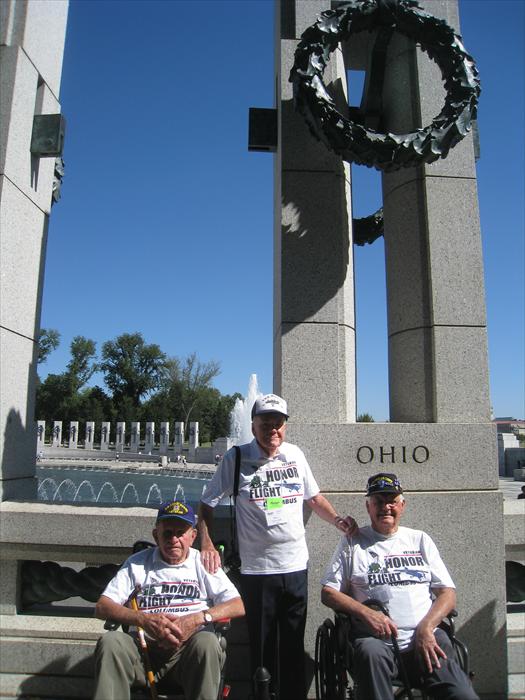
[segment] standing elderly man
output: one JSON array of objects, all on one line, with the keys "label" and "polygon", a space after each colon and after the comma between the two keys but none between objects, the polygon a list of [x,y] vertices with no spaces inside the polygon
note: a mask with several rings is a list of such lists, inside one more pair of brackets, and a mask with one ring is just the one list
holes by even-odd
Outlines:
[{"label": "standing elderly man", "polygon": [[[303,453],[297,446],[285,442],[288,409],[285,400],[272,393],[256,400],[252,409],[252,430],[255,440],[240,447],[240,470],[236,503],[237,532],[241,562],[241,591],[246,610],[250,642],[252,675],[259,666],[265,666],[272,676],[273,692],[283,700],[304,700],[306,696],[304,657],[304,635],[307,607],[307,570],[308,556],[303,518],[303,501],[323,519],[345,533],[351,533],[356,526],[354,519],[340,517],[326,498],[322,496]],[[226,454],[202,497],[199,521],[203,562],[212,572],[219,564],[219,557],[211,541],[214,508],[223,497],[233,493],[235,480],[235,450],[231,449]]]},{"label": "standing elderly man", "polygon": [[[238,592],[221,569],[212,575],[204,570],[198,551],[191,547],[196,535],[194,510],[190,506],[175,500],[159,507],[153,535],[157,546],[139,552],[128,558],[107,586],[97,603],[95,613],[97,617],[133,627],[132,636],[119,631],[108,632],[100,638],[95,651],[95,692],[92,700],[129,700],[131,685],[146,686],[146,677],[139,650],[136,628],[142,628],[146,635],[152,667],[157,679],[168,687],[173,683],[182,687],[187,700],[216,700],[219,690],[221,668],[225,662],[224,653],[214,632],[213,622],[223,618],[234,618],[244,615],[244,608]],[[128,604],[133,597],[136,602],[136,609]]]},{"label": "standing elderly man", "polygon": [[[408,678],[422,680],[426,693],[440,700],[476,700],[477,696],[468,678],[457,663],[449,637],[438,625],[456,605],[455,586],[432,539],[423,531],[399,526],[406,506],[401,485],[395,474],[379,473],[368,479],[366,508],[372,525],[360,529],[355,536],[341,539],[323,578],[322,602],[333,610],[349,614],[353,620],[354,666],[358,700],[387,700],[394,697],[391,682],[399,672],[390,636],[396,637]],[[364,605],[364,601],[371,598],[378,600],[390,611],[387,616]]]}]

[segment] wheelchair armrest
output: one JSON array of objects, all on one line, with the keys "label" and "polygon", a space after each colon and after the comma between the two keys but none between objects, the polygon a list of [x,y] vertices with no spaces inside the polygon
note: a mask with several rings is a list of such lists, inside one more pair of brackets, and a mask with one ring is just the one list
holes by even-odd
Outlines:
[{"label": "wheelchair armrest", "polygon": [[222,618],[215,621],[214,620],[215,631],[220,633],[222,634],[231,628],[231,619],[229,618]]},{"label": "wheelchair armrest", "polygon": [[117,630],[120,626],[120,623],[110,619],[106,619],[104,626],[104,629],[108,631],[113,631]]}]

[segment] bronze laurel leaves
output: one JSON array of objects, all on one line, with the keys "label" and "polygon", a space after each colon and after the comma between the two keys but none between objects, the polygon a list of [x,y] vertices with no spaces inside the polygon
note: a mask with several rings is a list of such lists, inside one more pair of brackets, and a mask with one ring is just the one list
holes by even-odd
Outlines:
[{"label": "bronze laurel leaves", "polygon": [[[312,133],[345,160],[390,172],[403,167],[412,167],[446,157],[450,149],[467,134],[475,117],[480,88],[479,76],[473,58],[465,51],[461,39],[446,22],[427,13],[413,0],[353,0],[333,10],[327,10],[320,15],[318,21],[304,32],[295,53],[295,62],[289,78],[294,86],[294,98],[296,107],[304,116]],[[336,108],[324,85],[322,77],[330,56],[340,42],[348,40],[354,34],[361,31],[371,31],[379,26],[389,26],[418,43],[441,69],[446,95],[443,109],[428,126],[407,134],[380,133],[344,117]]]}]

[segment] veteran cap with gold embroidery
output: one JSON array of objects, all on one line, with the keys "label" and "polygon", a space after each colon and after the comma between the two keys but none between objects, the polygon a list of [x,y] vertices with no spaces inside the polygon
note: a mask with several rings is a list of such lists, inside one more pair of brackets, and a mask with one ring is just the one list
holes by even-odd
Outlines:
[{"label": "veteran cap with gold embroidery", "polygon": [[367,486],[366,495],[370,496],[377,493],[389,493],[402,494],[403,490],[398,478],[394,473],[378,473],[368,479]]},{"label": "veteran cap with gold embroidery", "polygon": [[170,518],[176,518],[190,524],[195,528],[196,519],[194,511],[192,507],[179,501],[170,501],[161,505],[158,511],[157,518],[157,522]]}]

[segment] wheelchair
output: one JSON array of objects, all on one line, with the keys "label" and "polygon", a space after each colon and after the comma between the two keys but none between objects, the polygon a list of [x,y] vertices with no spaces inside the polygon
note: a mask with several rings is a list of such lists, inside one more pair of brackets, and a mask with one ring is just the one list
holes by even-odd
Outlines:
[{"label": "wheelchair", "polygon": [[[161,681],[159,685],[154,681],[145,687],[137,687],[133,686],[131,689],[131,696],[132,700],[146,700],[149,698],[152,700],[193,700],[190,698],[185,698],[182,688],[175,686],[170,687],[169,692]],[[227,642],[224,634],[230,627],[230,619],[217,620],[214,624],[215,630],[215,634],[223,651],[226,652]],[[229,685],[225,683],[224,670],[224,666],[221,670],[220,681],[217,700],[222,700],[228,697],[231,689]],[[133,554],[156,545],[152,542],[144,540],[140,540],[135,542],[132,548]],[[111,620],[107,620],[104,625],[104,629],[108,631],[114,631],[118,629],[120,625]],[[143,662],[145,667],[146,675],[148,677],[148,667],[147,654],[143,656]],[[125,634],[129,633],[129,627],[123,624],[122,629]]]},{"label": "wheelchair", "polygon": [[[356,700],[356,691],[353,678],[353,649],[350,640],[351,620],[345,613],[335,613],[334,621],[327,618],[317,630],[315,648],[315,684],[317,700]],[[457,615],[457,611],[453,609],[440,625],[451,641],[458,664],[471,680],[474,675],[470,669],[468,648],[456,637],[454,619]],[[394,654],[397,658],[400,671],[399,677],[393,680],[393,692],[396,700],[413,700],[415,690],[423,700],[428,700],[428,696],[421,687],[410,685],[397,645],[393,637]],[[379,600],[369,599],[364,604],[388,616],[388,611]]]}]

